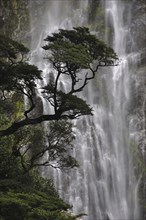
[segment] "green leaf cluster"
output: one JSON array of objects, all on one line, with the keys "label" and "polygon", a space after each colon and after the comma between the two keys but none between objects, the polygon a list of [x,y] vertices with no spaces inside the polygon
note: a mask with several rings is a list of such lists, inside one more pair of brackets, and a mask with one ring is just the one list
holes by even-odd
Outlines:
[{"label": "green leaf cluster", "polygon": [[34,220],[36,219],[41,220],[39,219],[46,220],[50,219],[55,220],[71,220],[75,219],[75,217],[67,216],[61,211],[66,210],[70,207],[66,204],[60,199],[56,197],[53,197],[39,191],[34,193],[14,192],[0,193],[0,217],[6,220],[12,220],[10,219],[17,220]]},{"label": "green leaf cluster", "polygon": [[100,65],[111,65],[118,59],[116,54],[113,49],[109,47],[102,41],[96,38],[96,36],[91,34],[88,28],[86,27],[74,27],[73,30],[69,30],[59,29],[59,33],[53,33],[53,35],[52,36],[48,36],[45,40],[49,43],[43,47],[43,49],[51,51],[52,55],[48,58],[54,63],[64,63],[70,66],[74,65],[76,69],[84,69],[82,68],[88,69],[90,64],[95,60],[99,62]]},{"label": "green leaf cluster", "polygon": [[17,42],[4,35],[0,35],[0,58],[6,58],[11,57],[12,59],[16,59],[18,54],[21,53],[25,54],[29,52],[29,51],[24,45]]},{"label": "green leaf cluster", "polygon": [[12,153],[11,147],[14,141],[12,137],[7,138],[0,139],[0,152],[1,150],[0,159],[0,219],[9,220],[13,219],[14,220],[34,220],[39,219],[46,220],[50,219],[55,220],[71,220],[76,219],[65,212],[71,207],[61,199],[60,199],[58,194],[53,185],[52,180],[47,180],[41,177],[40,176],[38,171],[34,169],[30,172],[24,174],[21,166],[21,162],[19,157],[15,157]]},{"label": "green leaf cluster", "polygon": [[24,89],[32,89],[35,85],[34,79],[41,79],[41,73],[36,66],[28,64],[27,60],[26,58],[29,51],[25,46],[9,38],[4,35],[0,35],[0,89],[3,91],[15,91],[19,92],[24,93]]},{"label": "green leaf cluster", "polygon": [[87,69],[92,61],[92,59],[86,48],[82,45],[78,45],[69,41],[59,40],[60,41],[56,40],[58,41],[54,43],[47,46],[44,46],[43,48],[48,50],[49,49],[52,53],[51,52],[51,57],[48,59],[53,63],[67,63],[67,65],[76,67],[76,69]]},{"label": "green leaf cluster", "polygon": [[[71,118],[76,118],[82,115],[92,115],[92,108],[87,104],[85,100],[82,99],[77,96],[70,93],[65,93],[60,90],[55,91],[54,86],[49,84],[45,87],[44,88],[44,92],[42,93],[46,94],[43,96],[50,101],[53,102],[52,98],[54,93],[56,92],[56,96],[57,102],[58,112],[56,112],[62,115],[62,116],[65,115],[70,117]],[[54,103],[53,104],[54,106]]]}]

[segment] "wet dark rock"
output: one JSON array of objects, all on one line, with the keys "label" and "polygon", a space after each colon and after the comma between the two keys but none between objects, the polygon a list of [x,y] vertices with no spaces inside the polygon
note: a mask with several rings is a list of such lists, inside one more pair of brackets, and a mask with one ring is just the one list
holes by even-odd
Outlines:
[{"label": "wet dark rock", "polygon": [[28,115],[28,117],[32,119],[32,118],[36,118],[42,115],[43,113],[43,104],[42,99],[38,96],[36,94],[35,101],[35,107]]},{"label": "wet dark rock", "polygon": [[91,23],[95,21],[97,9],[100,3],[100,0],[91,0],[89,3],[89,11],[88,15],[89,23]]},{"label": "wet dark rock", "polygon": [[[135,130],[137,131],[137,134],[135,134],[137,146],[138,146],[138,152],[140,152],[139,157],[138,155],[137,160],[141,161],[141,165],[145,170],[146,158],[146,142],[145,138],[146,126],[145,120],[146,116],[146,1],[144,0],[133,0],[132,4],[131,13],[132,11],[131,20],[130,30],[131,32],[132,44],[131,46],[132,52],[135,52],[140,55],[137,58],[137,65],[135,68],[135,73],[133,73],[133,82],[131,86],[132,88],[133,96],[132,94],[133,99],[131,105],[130,113],[133,121],[133,126],[135,126]],[[143,173],[140,184],[139,189],[140,207],[142,215],[141,214],[141,219],[146,220],[146,185],[146,174],[144,173]]]},{"label": "wet dark rock", "polygon": [[133,49],[135,50],[139,50],[145,48],[146,48],[146,5],[145,1],[141,0],[138,1],[134,0],[132,4],[132,16],[131,29],[131,33],[133,40],[134,44],[133,45]]}]

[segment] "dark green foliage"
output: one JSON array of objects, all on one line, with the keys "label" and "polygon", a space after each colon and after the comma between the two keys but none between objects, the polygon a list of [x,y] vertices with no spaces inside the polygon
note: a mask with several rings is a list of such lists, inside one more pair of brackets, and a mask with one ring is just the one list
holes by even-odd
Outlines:
[{"label": "dark green foliage", "polygon": [[[31,188],[31,192],[26,193],[24,192],[12,192],[0,193],[0,217],[2,217],[6,220],[12,220],[10,219],[17,220],[21,220],[36,219],[41,220],[39,219],[47,220],[51,218],[56,220],[60,219],[61,220],[69,219],[71,220],[76,218],[74,217],[69,217],[69,215],[68,214],[65,218],[65,214],[61,211],[66,210],[71,207],[69,206],[62,201],[62,200],[55,196],[50,196],[49,194],[41,192],[42,191],[37,191],[34,193],[32,192],[33,188],[32,190]],[[61,218],[56,218],[59,217]]]},{"label": "dark green foliage", "polygon": [[12,151],[11,146],[13,145],[13,141],[12,137],[8,137],[10,138],[4,138],[0,140],[0,179],[9,178],[15,176],[18,177],[22,170],[20,165],[19,167],[18,164],[20,164],[20,159],[15,157],[12,155]]},{"label": "dark green foliage", "polygon": [[[82,115],[92,115],[92,108],[82,99],[76,96],[71,94],[72,93],[67,93],[67,94],[61,91],[55,90],[54,86],[48,85],[45,87],[44,88],[44,92],[42,93],[46,94],[44,96],[53,106],[56,105],[56,108],[57,114],[62,114],[61,116],[65,118],[69,117],[71,119],[76,118]],[[54,94],[56,95],[56,103],[55,105]]]},{"label": "dark green foliage", "polygon": [[[19,168],[21,172],[26,173],[33,169],[34,167],[41,166],[50,166],[56,168],[67,169],[75,167],[79,167],[77,161],[71,155],[73,147],[74,134],[72,130],[72,123],[65,120],[61,120],[60,122],[56,121],[50,123],[48,127],[48,132],[45,139],[43,138],[44,132],[42,126],[34,126],[33,128],[27,127],[20,129],[14,135],[9,137],[10,138],[5,138],[1,139],[0,146],[1,152],[0,159],[1,159],[0,163],[3,173],[1,173],[2,178],[7,176],[9,179],[9,175],[11,176],[14,171],[14,168],[12,172],[9,166],[10,165],[16,164],[17,167],[17,162],[19,162]],[[15,169],[15,175],[19,175],[19,170]],[[3,157],[6,157],[6,160],[3,160]],[[9,146],[6,148],[7,144]]]},{"label": "dark green foliage", "polygon": [[90,33],[88,28],[84,27],[76,27],[72,29],[74,30],[67,30],[61,29],[60,28],[59,33],[54,33],[53,36],[48,36],[45,40],[49,42],[49,44],[43,47],[45,50],[49,50],[53,53],[52,54],[50,58],[51,62],[56,63],[64,63],[70,67],[71,69],[72,65],[77,69],[75,70],[84,68],[87,69],[89,68],[91,63],[95,60],[99,63],[96,64],[102,66],[114,65],[115,60],[117,60],[117,56],[112,48],[108,47],[104,42],[96,38],[96,36]]},{"label": "dark green foliage", "polygon": [[[47,180],[41,177],[40,176],[38,171],[34,168],[35,164],[31,165],[33,159],[43,152],[50,151],[50,161],[46,161],[50,164],[52,162],[60,164],[60,166],[65,167],[71,167],[77,164],[76,160],[71,157],[68,153],[68,149],[72,147],[72,141],[74,138],[72,131],[72,127],[71,123],[64,121],[61,123],[55,122],[50,124],[50,133],[47,138],[48,138],[49,146],[41,145],[43,146],[36,146],[42,143],[42,141],[36,139],[42,137],[41,128],[35,126],[31,131],[28,127],[21,129],[12,136],[0,138],[0,207],[0,219],[9,220],[34,220],[39,219],[46,220],[50,219],[55,220],[73,220],[77,219],[66,212],[70,207],[70,206],[60,199],[58,194],[55,189],[51,180]],[[32,150],[32,154],[26,154],[24,153],[28,146]],[[38,132],[41,136],[37,137]],[[24,147],[25,145],[25,149],[20,149]],[[32,168],[30,170],[30,163]]]},{"label": "dark green foliage", "polygon": [[[45,180],[44,178],[40,177],[38,171],[33,169],[29,172],[24,174],[21,164],[20,158],[12,154],[11,144],[15,141],[12,137],[8,139],[4,138],[0,140],[0,152],[1,150],[0,159],[0,219],[9,220],[13,219],[14,220],[32,220],[41,219],[46,220],[50,219],[59,220],[72,220],[76,217],[72,217],[68,214],[66,214],[66,210],[71,207],[60,199],[58,194],[55,189],[51,180]],[[7,148],[4,146],[7,145]]]},{"label": "dark green foliage", "polygon": [[66,120],[63,120],[59,122],[58,121],[52,122],[50,124],[50,131],[48,136],[47,134],[48,147],[49,159],[52,164],[54,164],[54,167],[58,167],[63,169],[66,168],[71,168],[76,167],[78,166],[78,162],[70,155],[73,148],[73,140],[75,139],[74,134],[72,130],[72,123]]},{"label": "dark green foliage", "polygon": [[27,90],[31,91],[32,89],[35,85],[34,80],[37,79],[41,79],[41,71],[38,70],[36,66],[31,65],[27,63],[26,56],[28,52],[28,49],[21,44],[2,35],[0,35],[0,88],[3,92],[3,93],[7,91],[15,91],[23,93],[25,93],[25,89],[27,95]]},{"label": "dark green foliage", "polygon": [[69,41],[65,41],[62,39],[57,39],[55,43],[53,42],[52,44],[42,47],[46,50],[51,50],[52,54],[52,56],[48,59],[53,63],[61,63],[61,62],[66,64],[67,63],[70,67],[73,66],[77,69],[88,68],[89,64],[90,62],[91,64],[92,59],[86,48],[82,45],[76,45],[76,44]]},{"label": "dark green foliage", "polygon": [[[37,79],[41,80],[41,72],[36,66],[28,64],[27,55],[29,50],[23,45],[5,36],[1,35],[0,36],[0,102],[2,105],[2,110],[6,109],[9,105],[10,109],[8,115],[10,124],[6,125],[9,127],[15,120],[15,122],[21,119],[21,120],[28,117],[27,115],[35,106],[34,102],[35,98],[35,89],[36,85],[35,80]],[[22,96],[24,100],[24,95],[27,96],[28,100],[28,105],[26,110],[24,110],[24,108],[22,98]],[[17,112],[21,113],[14,116],[15,112]],[[19,100],[14,97],[19,97],[20,99]]]},{"label": "dark green foliage", "polygon": [[28,53],[29,50],[23,45],[9,38],[4,35],[0,35],[0,58],[4,58],[2,59],[9,58],[16,59],[18,54],[20,53],[24,54]]},{"label": "dark green foliage", "polygon": [[[35,126],[31,131],[31,133],[29,127],[24,130],[24,129],[17,132],[17,138],[16,140],[17,146],[16,150],[21,149],[25,144],[25,150],[19,155],[21,158],[22,165],[24,169],[25,173],[37,166],[50,166],[56,168],[61,168],[61,169],[77,167],[78,165],[77,161],[70,155],[72,150],[73,146],[74,135],[72,129],[72,125],[69,121],[61,120],[60,122],[56,121],[49,123],[48,130],[49,131],[46,135],[45,141],[42,137],[43,137],[43,132],[42,127]],[[43,157],[43,160],[40,159]]]}]

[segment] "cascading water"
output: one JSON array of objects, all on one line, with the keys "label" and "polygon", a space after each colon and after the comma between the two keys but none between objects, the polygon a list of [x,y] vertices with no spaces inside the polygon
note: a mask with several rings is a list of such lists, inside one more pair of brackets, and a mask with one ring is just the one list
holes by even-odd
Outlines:
[{"label": "cascading water", "polygon": [[[52,173],[55,184],[61,196],[73,206],[73,212],[78,214],[81,213],[87,213],[88,217],[83,217],[88,220],[100,220],[104,219],[117,220],[140,220],[137,197],[137,183],[134,174],[134,167],[132,162],[132,158],[130,150],[130,132],[127,118],[128,114],[128,106],[130,102],[130,75],[129,62],[132,62],[132,55],[127,54],[126,49],[126,43],[129,39],[128,22],[130,18],[124,21],[124,14],[126,10],[130,15],[130,2],[126,4],[125,1],[108,0],[104,1],[105,15],[105,19],[108,26],[112,31],[112,38],[110,35],[110,43],[114,48],[121,60],[120,65],[116,67],[103,70],[99,70],[96,79],[88,84],[82,95],[94,108],[94,117],[85,117],[74,122],[76,126],[75,130],[76,136],[74,155],[79,162],[81,168],[66,173],[62,173],[58,170],[53,172],[49,170],[45,169],[43,173],[46,176]],[[60,28],[72,28],[72,26],[87,25],[87,11],[89,2],[87,0],[73,1],[56,0],[46,3],[46,10],[42,17],[40,23],[32,24],[32,28],[39,30],[33,32],[32,38],[34,45],[32,44],[32,62],[44,71],[44,84],[46,84],[51,68],[48,64],[44,62],[41,48],[43,39],[48,35]],[[48,110],[48,104],[43,100],[44,110],[46,113]],[[66,85],[64,81],[62,85],[65,89]],[[106,34],[107,43],[109,38]]]}]

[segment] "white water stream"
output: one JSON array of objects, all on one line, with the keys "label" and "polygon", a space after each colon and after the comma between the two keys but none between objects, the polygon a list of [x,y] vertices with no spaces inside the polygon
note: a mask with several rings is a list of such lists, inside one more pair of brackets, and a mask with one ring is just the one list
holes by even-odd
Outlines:
[{"label": "white water stream", "polygon": [[[109,22],[112,29],[112,41],[110,43],[114,48],[121,60],[120,65],[117,67],[100,70],[96,79],[89,83],[82,95],[94,109],[94,117],[84,117],[75,122],[76,126],[76,137],[74,153],[75,158],[79,161],[80,169],[73,170],[68,173],[62,173],[58,170],[53,172],[49,170],[45,169],[43,175],[47,176],[52,173],[55,184],[61,196],[73,206],[73,212],[77,214],[82,213],[87,213],[86,220],[140,220],[138,205],[137,192],[138,185],[134,175],[134,167],[130,150],[130,133],[129,124],[127,119],[128,113],[128,106],[130,103],[130,74],[132,74],[129,68],[129,63],[133,62],[131,54],[127,54],[126,49],[126,43],[129,38],[128,26],[130,21],[130,5],[124,1],[116,0],[109,0],[104,1],[105,19],[108,26]],[[43,44],[43,39],[48,35],[60,28],[70,28],[77,26],[87,25],[87,16],[89,4],[88,0],[80,0],[76,1],[70,0],[49,0],[46,4],[46,10],[40,18],[38,23],[33,23],[34,15],[32,15],[31,24],[32,30],[34,29],[32,36],[32,62],[44,71],[44,83],[45,85],[51,71],[50,66],[43,59],[43,51],[41,47]],[[43,99],[44,110],[46,114],[50,110],[47,103]],[[105,37],[107,43],[109,38],[108,33]],[[64,88],[67,86],[65,81],[63,83]],[[31,7],[33,7],[33,1],[31,1]],[[125,14],[128,11],[126,19]]]}]

